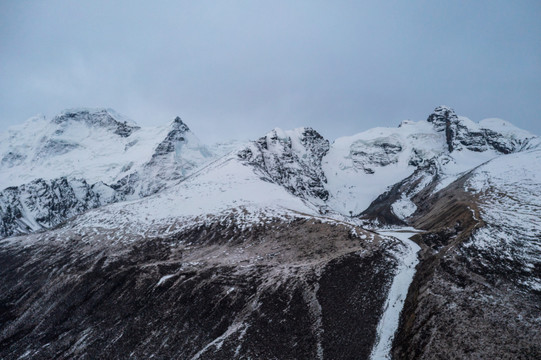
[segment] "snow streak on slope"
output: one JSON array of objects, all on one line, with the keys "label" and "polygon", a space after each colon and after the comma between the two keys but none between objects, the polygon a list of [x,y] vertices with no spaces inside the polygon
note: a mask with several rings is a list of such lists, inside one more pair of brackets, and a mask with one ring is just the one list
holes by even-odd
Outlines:
[{"label": "snow streak on slope", "polygon": [[410,237],[417,233],[414,228],[405,228],[391,231],[379,231],[380,235],[392,236],[401,240],[404,246],[403,253],[397,253],[399,264],[384,306],[384,311],[377,328],[376,343],[372,351],[371,356],[371,360],[380,360],[391,359],[390,353],[393,339],[399,323],[399,319],[409,288],[415,273],[415,268],[418,262],[417,254],[421,248],[417,244],[410,240]]}]

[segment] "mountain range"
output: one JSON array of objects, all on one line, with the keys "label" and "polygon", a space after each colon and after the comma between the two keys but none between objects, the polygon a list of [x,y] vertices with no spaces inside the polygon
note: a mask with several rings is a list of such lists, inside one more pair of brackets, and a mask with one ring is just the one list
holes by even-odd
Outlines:
[{"label": "mountain range", "polygon": [[540,138],[501,119],[487,119],[477,123],[456,114],[453,109],[440,105],[424,121],[403,121],[397,128],[376,128],[330,142],[312,128],[274,129],[253,142],[232,142],[209,146],[201,143],[179,116],[163,128],[145,128],[110,109],[70,109],[50,119],[38,116],[0,135],[0,300],[0,358],[152,358],[221,359],[412,359],[473,358],[532,359],[541,357],[541,142]]}]

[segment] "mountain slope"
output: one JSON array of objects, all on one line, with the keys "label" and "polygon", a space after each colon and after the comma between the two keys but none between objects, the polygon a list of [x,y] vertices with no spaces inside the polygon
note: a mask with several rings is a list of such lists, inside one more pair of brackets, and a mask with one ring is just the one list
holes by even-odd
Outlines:
[{"label": "mountain slope", "polygon": [[461,358],[489,357],[511,359],[531,359],[541,357],[539,307],[541,300],[541,260],[539,256],[541,252],[541,199],[539,195],[541,184],[539,169],[541,165],[541,150],[537,149],[499,157],[476,168],[442,190],[425,199],[421,210],[412,216],[412,223],[429,231],[416,239],[423,249],[420,266],[410,289],[394,345],[394,357],[401,359],[430,359],[446,356]]},{"label": "mountain slope", "polygon": [[[399,128],[376,128],[351,137],[339,138],[332,145],[313,129],[302,128],[291,131],[276,129],[238,152],[241,159],[263,171],[262,176],[319,207],[321,212],[337,212],[347,216],[363,213],[364,218],[390,223],[400,224],[415,211],[417,205],[411,199],[427,187],[437,190],[452,182],[463,172],[502,154],[525,150],[539,145],[538,138],[503,121],[494,119],[476,124],[466,118],[458,117],[451,108],[439,107],[423,122],[404,121]],[[177,183],[202,166],[218,157],[202,144],[178,116],[168,127],[159,129],[141,129],[111,110],[77,109],[63,112],[49,122],[44,119],[33,119],[18,129],[10,130],[4,135],[1,148],[3,156],[0,180],[11,189],[0,192],[0,237],[16,235],[54,226],[83,211],[111,203],[148,196]],[[64,189],[63,193],[83,193],[79,196],[59,195],[54,189]],[[37,201],[42,196],[51,200]]]},{"label": "mountain slope", "polygon": [[[48,232],[7,239],[0,242],[1,275],[4,280],[0,288],[1,317],[4,324],[0,333],[0,356],[63,357],[124,357],[128,354],[140,358],[158,357],[175,358],[343,358],[353,353],[368,358],[374,342],[379,319],[390,283],[405,249],[400,242],[379,236],[344,221],[319,216],[318,208],[268,179],[268,173],[233,153],[194,173],[184,181],[149,197],[110,205],[91,210]],[[33,271],[36,267],[49,269],[47,275]]]}]

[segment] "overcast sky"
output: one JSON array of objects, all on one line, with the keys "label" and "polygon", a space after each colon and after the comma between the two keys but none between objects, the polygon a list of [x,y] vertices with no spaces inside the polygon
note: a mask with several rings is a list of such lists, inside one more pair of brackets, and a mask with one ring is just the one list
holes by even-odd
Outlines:
[{"label": "overcast sky", "polygon": [[537,134],[541,134],[541,2],[516,0],[464,1],[291,1],[22,1],[0,0],[0,123],[3,129],[39,113],[52,116],[68,107],[110,107],[130,117],[141,125],[164,125],[179,115],[204,142],[233,138],[257,138],[275,127],[289,128],[311,126],[330,139],[352,134],[377,126],[397,126],[402,119],[424,120],[436,105],[445,104],[475,121],[490,117],[500,117]]}]

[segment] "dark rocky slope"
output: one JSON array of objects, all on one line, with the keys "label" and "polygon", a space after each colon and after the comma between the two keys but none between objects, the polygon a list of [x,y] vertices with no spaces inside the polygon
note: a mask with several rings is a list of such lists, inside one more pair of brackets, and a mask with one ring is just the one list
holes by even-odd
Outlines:
[{"label": "dark rocky slope", "polygon": [[230,359],[234,358],[297,359],[322,358],[333,359],[368,358],[373,345],[377,325],[396,263],[391,250],[398,243],[382,242],[373,234],[344,225],[298,218],[288,223],[276,221],[242,230],[224,221],[194,228],[168,238],[146,239],[129,243],[104,243],[99,234],[57,239],[53,230],[48,241],[32,242],[32,236],[4,240],[0,245],[0,321],[0,358],[114,358],[159,358]]},{"label": "dark rocky slope", "polygon": [[[414,200],[421,206],[410,220],[410,224],[427,232],[413,239],[422,247],[421,260],[407,297],[398,330],[393,345],[393,359],[532,359],[541,358],[541,323],[539,316],[541,309],[541,293],[523,285],[517,278],[522,274],[530,279],[541,278],[540,271],[525,274],[523,262],[509,260],[507,252],[495,247],[487,252],[471,244],[480,230],[489,227],[481,217],[479,207],[482,202],[478,195],[465,190],[465,185],[471,174],[467,174],[443,190],[431,195],[429,191],[421,192]],[[513,251],[523,252],[526,247],[518,245]],[[520,235],[515,233],[507,236],[520,239]]]}]

